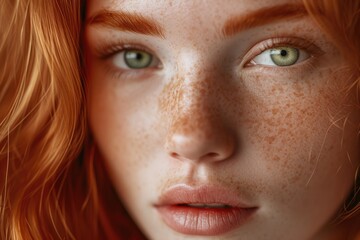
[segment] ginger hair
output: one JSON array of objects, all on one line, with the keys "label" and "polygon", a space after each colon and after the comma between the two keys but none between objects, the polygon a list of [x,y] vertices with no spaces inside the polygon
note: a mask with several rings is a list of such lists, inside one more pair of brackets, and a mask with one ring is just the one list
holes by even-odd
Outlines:
[{"label": "ginger hair", "polygon": [[71,179],[68,174],[82,147],[86,134],[86,129],[83,85],[80,72],[80,61],[79,48],[81,19],[80,14],[80,1],[66,0],[43,1],[39,0],[0,0],[0,7],[0,63],[1,67],[0,76],[0,192],[0,239],[63,239],[65,235],[74,238],[76,230],[69,220],[78,218],[77,211],[71,211],[75,203],[71,202],[74,195],[70,193]]},{"label": "ginger hair", "polygon": [[[101,239],[122,237],[140,239],[141,235],[125,212],[107,176],[105,168],[97,158],[95,148],[89,136],[86,118],[85,89],[86,82],[82,70],[81,41],[82,15],[85,5],[81,0],[0,0],[0,239]],[[354,76],[354,86],[358,86],[360,70],[360,2],[355,0],[303,0],[309,13],[342,51]],[[351,208],[346,208],[340,218],[347,220],[359,215],[360,207],[358,188],[354,190],[351,200]]]},{"label": "ginger hair", "polygon": [[[343,1],[339,0],[303,0],[305,6],[309,13],[318,24],[330,38],[341,52],[347,64],[347,71],[351,73],[352,84],[348,88],[348,92],[355,88],[359,96],[360,78],[360,1],[352,0],[347,0]],[[360,216],[360,160],[357,158],[358,168],[357,166],[356,176],[354,176],[354,186],[348,200],[344,205],[334,222],[339,223],[352,218]]]}]

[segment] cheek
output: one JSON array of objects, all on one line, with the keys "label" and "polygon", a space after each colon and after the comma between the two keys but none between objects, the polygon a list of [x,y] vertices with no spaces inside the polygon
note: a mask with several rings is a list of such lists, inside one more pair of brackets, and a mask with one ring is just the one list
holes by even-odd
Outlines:
[{"label": "cheek", "polygon": [[[261,161],[254,167],[259,174],[258,182],[264,182],[263,187],[269,196],[284,204],[290,205],[294,203],[311,206],[313,201],[319,200],[320,205],[326,196],[333,200],[329,204],[340,204],[341,199],[345,198],[349,188],[353,183],[354,170],[359,161],[358,152],[357,128],[359,120],[359,113],[354,92],[344,90],[352,83],[344,81],[343,73],[334,73],[330,71],[326,73],[320,72],[310,78],[312,82],[301,82],[297,79],[289,79],[288,84],[271,84],[266,88],[258,88],[243,94],[243,99],[247,99],[238,121],[246,126],[244,142],[249,145],[258,150]],[[255,76],[250,79],[252,83],[260,84],[260,78]],[[348,160],[352,158],[352,163]]]},{"label": "cheek", "polygon": [[157,109],[156,105],[157,97],[157,91],[156,83],[148,85],[143,88],[139,89],[134,88],[125,84],[118,79],[108,77],[104,79],[105,72],[95,68],[96,70],[89,71],[88,86],[88,112],[90,128],[96,143],[107,166],[114,184],[120,195],[130,194],[123,199],[129,199],[134,190],[143,192],[141,180],[146,179],[151,180],[154,172],[153,168],[154,152],[159,152],[159,133],[161,129],[159,124],[155,124],[157,121]]}]

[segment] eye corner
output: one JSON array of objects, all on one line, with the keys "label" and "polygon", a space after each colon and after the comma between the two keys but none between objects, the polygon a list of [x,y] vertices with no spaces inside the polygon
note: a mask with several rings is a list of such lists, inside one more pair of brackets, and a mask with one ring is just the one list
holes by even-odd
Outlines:
[{"label": "eye corner", "polygon": [[242,68],[249,68],[257,66],[258,64],[253,61],[253,59],[250,59],[252,60],[245,62],[246,63],[242,64]]}]

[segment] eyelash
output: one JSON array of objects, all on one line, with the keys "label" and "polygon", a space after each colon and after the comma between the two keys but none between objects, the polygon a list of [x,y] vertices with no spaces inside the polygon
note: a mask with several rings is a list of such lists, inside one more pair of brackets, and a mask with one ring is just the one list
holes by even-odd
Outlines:
[{"label": "eyelash", "polygon": [[[247,51],[248,52],[244,57],[239,60],[238,66],[241,66],[242,69],[247,68],[259,67],[264,68],[271,71],[278,71],[279,67],[268,66],[262,65],[250,65],[250,62],[257,56],[267,50],[278,47],[284,46],[293,47],[306,52],[310,55],[309,59],[310,59],[323,53],[320,48],[316,46],[313,42],[301,38],[291,37],[274,37],[262,41],[256,44]],[[131,43],[130,45],[128,41],[120,41],[115,44],[111,42],[105,42],[99,45],[95,50],[95,52],[98,58],[105,60],[109,59],[119,52],[126,50],[138,50],[146,52],[154,56],[156,56],[151,49],[145,47],[141,44]],[[130,74],[141,74],[150,69],[148,68],[124,71],[120,71],[114,67],[110,67],[108,71],[114,71],[116,76],[119,77],[125,72],[127,72]],[[291,66],[281,67],[281,71],[290,71],[294,68],[296,68],[298,64],[306,64],[301,62]],[[309,67],[313,67],[312,63],[307,59],[303,62],[307,62]],[[245,61],[243,59],[251,59]],[[152,69],[159,69],[157,68],[149,68]]]},{"label": "eyelash", "polygon": [[[138,44],[133,41],[123,41],[118,41],[115,43],[110,41],[106,41],[98,45],[95,49],[95,54],[99,59],[108,61],[117,54],[122,51],[129,50],[137,50],[146,52],[152,55],[152,56],[156,56],[152,50],[148,48],[143,46],[143,44]],[[107,72],[113,75],[114,78],[127,77],[133,77],[131,76],[137,77],[140,75],[147,76],[150,69],[155,70],[160,69],[154,67],[141,69],[129,70],[120,70],[116,67],[111,64],[107,64]],[[129,42],[134,42],[130,44]]]},{"label": "eyelash", "polygon": [[[291,37],[273,37],[262,41],[256,44],[252,47],[250,49],[244,58],[240,59],[240,66],[243,68],[247,68],[258,67],[270,69],[276,71],[280,68],[282,71],[285,70],[287,71],[297,67],[298,64],[303,64],[303,62],[298,63],[291,66],[281,67],[268,66],[264,65],[251,65],[251,62],[254,58],[267,50],[279,47],[291,47],[299,49],[300,51],[304,51],[310,55],[309,59],[320,55],[324,52],[312,42],[301,38]],[[303,61],[311,64],[307,59]],[[249,59],[251,60],[242,61],[245,59]]]},{"label": "eyelash", "polygon": [[297,48],[301,48],[302,50],[313,51],[315,46],[311,41],[309,41],[299,38],[278,37],[277,37],[273,38],[271,38],[267,40],[260,42],[258,53],[259,54],[264,51],[273,48],[279,47],[284,45]]}]

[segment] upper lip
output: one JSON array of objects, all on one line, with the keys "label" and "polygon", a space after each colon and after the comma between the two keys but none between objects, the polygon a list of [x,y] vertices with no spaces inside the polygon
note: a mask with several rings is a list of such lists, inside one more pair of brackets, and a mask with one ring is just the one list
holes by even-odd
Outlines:
[{"label": "upper lip", "polygon": [[249,204],[245,203],[235,191],[221,187],[210,185],[203,185],[194,187],[187,185],[176,185],[166,190],[160,197],[158,201],[155,205],[157,207],[161,207],[173,205],[192,204],[221,204],[236,208],[255,208]]}]

